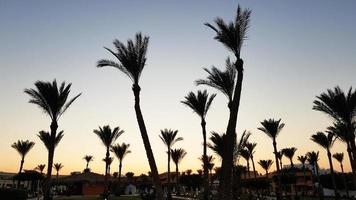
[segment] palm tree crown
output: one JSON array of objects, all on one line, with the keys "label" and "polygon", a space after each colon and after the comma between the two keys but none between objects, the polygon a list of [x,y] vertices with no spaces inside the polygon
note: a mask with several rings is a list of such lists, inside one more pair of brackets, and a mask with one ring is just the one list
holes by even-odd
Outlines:
[{"label": "palm tree crown", "polygon": [[178,131],[179,130],[165,129],[163,130],[161,130],[161,135],[159,136],[165,145],[169,148],[173,146],[176,142],[183,140],[183,138],[181,137],[176,138]]},{"label": "palm tree crown", "polygon": [[138,32],[135,36],[135,41],[129,39],[126,45],[115,39],[113,43],[116,49],[116,52],[110,49],[105,47],[105,49],[109,51],[112,55],[116,57],[119,62],[114,61],[105,59],[99,60],[96,67],[103,67],[108,66],[113,67],[118,69],[125,74],[132,80],[134,84],[138,85],[140,76],[142,72],[145,65],[146,60],[146,56],[149,39],[149,37],[145,36]]},{"label": "palm tree crown", "polygon": [[285,125],[284,123],[280,123],[281,121],[281,119],[277,120],[273,119],[269,119],[261,122],[262,127],[257,128],[269,136],[270,138],[275,139],[278,135]]},{"label": "palm tree crown", "polygon": [[334,134],[330,132],[326,134],[322,132],[317,132],[317,133],[311,136],[311,140],[327,150],[330,150],[335,140],[334,139]]},{"label": "palm tree crown", "polygon": [[341,164],[342,164],[344,157],[344,153],[335,153],[334,155],[333,153],[333,158],[339,162]]},{"label": "palm tree crown", "polygon": [[123,158],[128,154],[132,152],[129,150],[130,144],[123,143],[120,145],[121,144],[117,144],[113,146],[111,146],[111,150],[116,156],[119,160],[119,161],[123,160]]},{"label": "palm tree crown", "polygon": [[44,171],[46,165],[44,164],[40,164],[36,166],[35,170],[37,170],[41,172],[42,173],[43,173],[43,169]]},{"label": "palm tree crown", "polygon": [[39,134],[37,135],[44,144],[48,150],[52,147],[56,148],[56,147],[59,143],[63,137],[64,135],[64,131],[62,131],[58,132],[53,140],[50,133],[46,131],[39,131]]},{"label": "palm tree crown", "polygon": [[290,148],[285,148],[281,150],[282,154],[285,156],[289,159],[291,163],[291,167],[294,167],[293,160],[294,155],[297,149],[298,148],[292,147]]},{"label": "palm tree crown", "polygon": [[304,168],[305,166],[305,164],[307,160],[307,156],[306,155],[302,155],[297,157],[298,161],[300,161],[300,162]]},{"label": "palm tree crown", "polygon": [[308,152],[307,155],[307,160],[310,165],[316,166],[319,164],[317,163],[319,159],[319,152],[311,151],[313,152]]},{"label": "palm tree crown", "polygon": [[246,144],[246,148],[248,151],[250,155],[250,157],[253,157],[253,155],[255,152],[255,150],[254,150],[257,145],[257,143],[253,143],[247,142]]},{"label": "palm tree crown", "polygon": [[69,107],[81,94],[81,93],[77,95],[73,98],[68,101],[68,96],[70,92],[71,83],[66,85],[63,81],[59,88],[58,88],[56,80],[52,82],[47,82],[37,81],[35,84],[36,89],[25,89],[24,92],[28,94],[31,98],[29,102],[37,105],[46,113],[50,116],[52,120],[57,121],[61,116]]},{"label": "palm tree crown", "polygon": [[55,163],[53,166],[58,173],[64,166],[63,167],[62,163]]},{"label": "palm tree crown", "polygon": [[219,18],[218,17],[215,21],[216,27],[208,23],[204,24],[209,27],[216,32],[216,36],[213,38],[220,42],[231,51],[235,54],[236,57],[239,57],[240,55],[241,48],[243,44],[243,42],[247,37],[247,31],[249,27],[251,11],[247,9],[242,10],[240,6],[238,6],[235,21],[231,22],[228,24],[225,23],[223,19]]},{"label": "palm tree crown", "polygon": [[93,131],[100,139],[106,148],[109,148],[113,143],[120,135],[124,133],[124,130],[121,130],[120,127],[115,127],[112,131],[109,125],[107,125],[102,127],[99,126],[99,129],[97,129]]},{"label": "palm tree crown", "polygon": [[223,157],[224,147],[224,143],[226,136],[226,134],[225,133],[221,134],[221,135],[216,132],[211,132],[212,136],[211,135],[210,140],[212,143],[213,144],[209,143],[208,144],[207,146],[216,154],[222,159]]},{"label": "palm tree crown", "polygon": [[268,172],[269,168],[272,166],[273,162],[273,161],[269,159],[270,160],[261,160],[258,162],[261,167],[267,172]]},{"label": "palm tree crown", "polygon": [[182,159],[186,156],[187,152],[183,149],[181,148],[177,148],[179,149],[172,149],[171,152],[171,157],[173,161],[176,165],[180,163]]},{"label": "palm tree crown", "polygon": [[184,101],[181,101],[181,102],[189,107],[197,114],[203,119],[204,119],[210,107],[212,102],[214,99],[216,95],[217,94],[213,94],[209,96],[208,92],[206,90],[202,91],[198,90],[197,94],[191,92],[186,96]]},{"label": "palm tree crown", "polygon": [[27,140],[26,141],[22,140],[18,140],[18,141],[12,144],[11,147],[15,149],[21,156],[23,158],[25,157],[28,152],[32,149],[35,144],[34,142]]},{"label": "palm tree crown", "polygon": [[93,161],[94,157],[91,155],[86,155],[82,158],[88,163],[90,162]]}]

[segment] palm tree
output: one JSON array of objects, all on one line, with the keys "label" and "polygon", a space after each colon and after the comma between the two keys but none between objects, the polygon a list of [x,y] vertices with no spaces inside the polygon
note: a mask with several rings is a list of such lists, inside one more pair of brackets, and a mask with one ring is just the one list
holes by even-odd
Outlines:
[{"label": "palm tree", "polygon": [[43,171],[46,165],[44,164],[40,164],[36,166],[35,170],[41,171],[40,172],[42,175],[43,173]]},{"label": "palm tree", "polygon": [[352,158],[350,158],[351,165],[354,179],[354,184],[356,184],[356,151],[355,134],[354,134],[356,127],[355,121],[356,111],[356,90],[353,90],[352,87],[348,90],[347,94],[338,86],[333,89],[329,89],[325,92],[322,93],[318,96],[316,96],[316,100],[312,103],[314,103],[313,109],[324,113],[333,118],[335,123],[344,123],[346,130],[341,134],[346,135],[345,140],[346,138],[348,148],[350,148],[352,152]]},{"label": "palm tree", "polygon": [[56,172],[56,177],[57,183],[58,185],[59,172],[64,166],[60,163],[55,163],[53,167],[55,168]]},{"label": "palm tree", "polygon": [[333,133],[329,133],[326,135],[325,133],[321,132],[317,132],[317,133],[311,136],[311,140],[319,145],[327,151],[327,153],[330,169],[332,180],[333,185],[335,194],[337,197],[337,190],[334,173],[333,166],[330,149],[331,149],[334,143],[334,135]]},{"label": "palm tree", "polygon": [[[322,186],[320,181],[319,170],[318,162],[319,158],[319,152],[317,152],[311,151],[313,152],[309,152],[305,155],[307,155],[307,160],[310,165],[313,166],[313,170],[316,174],[318,183],[318,195],[320,200],[322,200],[324,199],[322,190]],[[313,186],[314,188],[314,183]]]},{"label": "palm tree", "polygon": [[25,157],[30,150],[32,149],[35,144],[34,142],[27,140],[26,141],[22,140],[18,140],[18,141],[12,144],[11,147],[15,149],[21,156],[21,159],[19,173],[23,172],[22,171]]},{"label": "palm tree", "polygon": [[[262,127],[257,128],[266,134],[266,135],[272,139],[273,143],[274,153],[275,156],[276,168],[278,174],[280,170],[280,168],[278,160],[278,155],[277,144],[276,139],[280,132],[283,128],[286,125],[283,123],[281,123],[281,119],[278,120],[272,119],[265,120],[261,122]],[[281,182],[279,174],[278,175],[278,190],[276,190],[277,198],[278,199],[280,199],[280,192],[279,190],[281,186]]]},{"label": "palm tree", "polygon": [[335,153],[334,155],[333,153],[333,158],[339,162],[340,163],[340,167],[343,175],[343,179],[344,185],[346,192],[347,198],[349,198],[349,193],[347,184],[346,177],[344,171],[343,165],[344,153]]},{"label": "palm tree", "polygon": [[110,168],[112,163],[114,159],[113,157],[106,157],[101,160],[104,161],[106,165],[107,163],[107,169],[108,173],[107,173],[109,177],[110,175]]},{"label": "palm tree", "polygon": [[181,137],[177,137],[178,131],[179,130],[165,129],[163,130],[161,130],[161,135],[159,136],[162,141],[166,146],[167,147],[168,161],[168,194],[169,198],[171,194],[170,187],[170,166],[171,150],[172,146],[177,142],[183,140],[183,138]]},{"label": "palm tree", "polygon": [[248,150],[252,164],[254,173],[254,177],[256,181],[257,179],[257,173],[255,167],[254,160],[254,156],[253,156],[255,152],[255,150],[254,150],[257,145],[257,143],[252,143],[248,142],[247,144],[246,142],[246,149]]},{"label": "palm tree", "polygon": [[117,51],[117,53],[108,48],[104,48],[109,51],[119,62],[114,61],[105,59],[99,60],[96,67],[103,67],[107,66],[117,68],[131,79],[133,83],[132,89],[134,94],[135,100],[135,108],[136,116],[139,127],[146,152],[147,157],[150,167],[157,196],[158,200],[163,200],[163,195],[161,186],[161,182],[159,177],[157,168],[156,164],[149,139],[140,106],[140,91],[139,80],[142,72],[145,65],[146,59],[146,55],[149,39],[149,37],[145,36],[143,37],[141,33],[137,33],[135,42],[129,39],[126,45],[116,39],[113,43]]},{"label": "palm tree", "polygon": [[[203,138],[203,152],[204,158],[207,158],[207,154],[206,123],[205,118],[213,100],[217,94],[213,94],[209,96],[208,92],[206,90],[202,91],[198,90],[197,94],[191,92],[187,94],[189,95],[185,96],[185,100],[180,102],[186,105],[190,108],[200,117],[201,121],[202,132]],[[209,190],[209,181],[208,183],[209,174],[207,165],[207,161],[206,160],[203,168],[204,170],[204,200],[208,200]]]},{"label": "palm tree", "polygon": [[[306,185],[306,180],[307,182],[306,178],[305,169],[305,165],[307,160],[307,156],[305,155],[300,155],[302,156],[298,156],[297,159],[302,165],[303,176],[305,185]],[[305,189],[303,189],[303,196],[305,192]]]},{"label": "palm tree", "polygon": [[240,151],[240,155],[246,160],[246,165],[248,176],[249,179],[250,177],[250,167],[249,163],[250,159],[250,154],[248,150],[247,149],[243,149]]},{"label": "palm tree", "polygon": [[270,160],[261,160],[257,163],[265,170],[266,174],[267,179],[268,177],[268,171],[271,166],[273,163],[273,161],[269,159]]},{"label": "palm tree", "polygon": [[279,161],[279,164],[281,170],[283,167],[282,163],[283,155],[282,151],[278,151],[276,154],[276,156]]},{"label": "palm tree", "polygon": [[101,127],[99,125],[99,129],[96,129],[92,131],[98,136],[105,147],[106,149],[106,155],[104,159],[105,163],[106,163],[105,168],[105,194],[108,195],[107,193],[108,191],[108,183],[109,167],[109,163],[110,151],[109,151],[111,146],[120,135],[124,133],[124,130],[121,130],[120,127],[115,127],[112,131],[109,125],[108,125]]},{"label": "palm tree", "polygon": [[55,147],[54,145],[57,138],[58,121],[65,112],[70,106],[81,94],[76,95],[73,99],[68,99],[71,87],[71,83],[67,84],[63,81],[59,88],[55,79],[52,83],[50,82],[37,81],[35,84],[36,89],[25,89],[24,92],[27,93],[30,97],[29,103],[35,104],[51,118],[50,132],[49,136],[51,141],[48,147],[46,146],[48,150],[48,154],[47,175],[44,185],[44,200],[50,200],[50,186],[52,171],[54,153]]},{"label": "palm tree", "polygon": [[[222,18],[217,18],[215,21],[216,26],[206,23],[205,25],[211,28],[216,34],[214,38],[225,46],[230,51],[234,53],[236,60],[234,64],[228,62],[231,69],[227,69],[227,71],[223,72],[213,67],[212,71],[206,70],[209,74],[207,80],[201,80],[197,82],[198,85],[202,84],[210,86],[219,90],[229,98],[229,104],[230,114],[228,126],[226,132],[228,140],[226,140],[226,144],[224,150],[225,153],[222,162],[222,175],[220,176],[219,195],[219,199],[223,200],[232,198],[232,180],[233,156],[234,144],[236,137],[236,126],[241,94],[244,68],[243,67],[243,61],[240,56],[242,44],[247,37],[247,31],[249,27],[250,17],[251,11],[247,9],[243,10],[238,6],[235,20],[227,25]],[[235,82],[236,73],[237,71],[237,79]],[[225,83],[229,83],[226,86]]]},{"label": "palm tree", "polygon": [[207,146],[217,155],[222,159],[223,157],[224,143],[225,137],[226,139],[226,134],[221,134],[221,135],[216,132],[212,131],[214,132],[211,132],[211,137],[209,138],[212,143],[208,143]]},{"label": "palm tree", "polygon": [[129,150],[130,144],[121,143],[123,144],[119,145],[121,144],[117,144],[113,146],[111,146],[111,150],[115,155],[118,159],[119,161],[119,165],[118,182],[119,187],[121,183],[121,176],[122,166],[122,162],[126,155],[132,152]]},{"label": "palm tree", "polygon": [[292,147],[290,148],[285,148],[281,150],[282,154],[287,157],[290,161],[291,167],[292,168],[294,167],[293,158],[295,153],[297,149],[298,148]]},{"label": "palm tree", "polygon": [[171,152],[171,157],[174,163],[175,163],[176,169],[176,178],[177,190],[178,195],[180,191],[179,182],[179,164],[184,157],[185,157],[187,153],[184,149],[180,148],[178,149],[172,149]]},{"label": "palm tree", "polygon": [[89,164],[92,160],[93,162],[94,157],[91,155],[86,155],[82,158],[86,161],[86,169],[89,169]]}]

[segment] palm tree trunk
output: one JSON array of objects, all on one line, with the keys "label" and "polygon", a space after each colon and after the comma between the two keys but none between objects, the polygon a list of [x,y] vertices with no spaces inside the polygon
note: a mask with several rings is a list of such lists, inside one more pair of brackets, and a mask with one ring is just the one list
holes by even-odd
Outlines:
[{"label": "palm tree trunk", "polygon": [[105,161],[105,178],[104,176],[105,187],[104,192],[105,198],[107,194],[108,196],[108,172],[109,168],[108,170],[109,166],[107,165],[109,165],[108,161],[109,161],[110,154],[109,153],[109,147],[107,147]]},{"label": "palm tree trunk", "polygon": [[204,179],[204,191],[203,198],[204,200],[208,200],[209,196],[209,178],[207,154],[207,148],[206,131],[206,123],[204,119],[205,118],[202,118],[201,123],[202,130],[203,136],[203,161]]},{"label": "palm tree trunk", "polygon": [[321,200],[325,199],[324,198],[322,187],[320,180],[319,171],[318,163],[315,164],[315,169],[317,177],[318,185],[318,191],[319,199]]},{"label": "palm tree trunk", "polygon": [[[44,200],[51,200],[52,198],[51,193],[50,195],[51,183],[52,169],[53,165],[54,149],[55,149],[54,145],[51,145],[48,150],[48,160],[47,171],[47,175],[43,186],[44,192]],[[54,141],[55,139],[58,126],[57,122],[54,120],[53,120],[50,126],[51,132],[51,140]]]},{"label": "palm tree trunk", "polygon": [[[303,176],[304,184],[306,187],[307,183],[307,182],[305,170],[305,165],[304,163],[302,167],[303,169]],[[303,196],[305,196],[305,187],[303,187],[302,197]]]},{"label": "palm tree trunk", "polygon": [[223,158],[222,162],[219,189],[218,200],[232,200],[232,179],[233,157],[233,151],[236,140],[236,132],[237,118],[239,109],[243,78],[243,60],[236,56],[235,66],[237,70],[237,80],[235,85],[235,89],[233,99],[229,103],[229,107],[230,113],[229,120],[226,132],[226,136],[227,140],[225,141]]},{"label": "palm tree trunk", "polygon": [[171,187],[171,183],[170,168],[170,147],[168,147],[168,154],[167,152],[168,156],[168,179],[167,188],[168,198],[166,199],[171,199],[171,189],[170,185]]},{"label": "palm tree trunk", "polygon": [[87,162],[86,167],[87,170],[88,168],[89,162]]},{"label": "palm tree trunk", "polygon": [[[251,159],[253,168],[254,176],[254,180],[256,184],[257,182],[257,173],[255,167],[254,160],[252,155],[251,153]],[[258,187],[257,186],[256,189],[258,195],[259,193]]]},{"label": "palm tree trunk", "polygon": [[[273,138],[273,145],[275,158],[276,162],[276,166],[277,174],[278,184],[276,188],[276,195],[278,200],[281,199],[281,187],[282,187],[280,175],[279,173],[280,169],[282,166],[282,162],[280,166],[279,165],[279,160],[277,156],[277,152],[278,153],[276,140],[277,139]],[[280,161],[281,162],[283,161],[280,160]]]},{"label": "palm tree trunk", "polygon": [[118,181],[119,191],[119,195],[121,195],[121,179],[122,165],[122,161],[120,158],[119,167]]},{"label": "palm tree trunk", "polygon": [[132,89],[135,97],[135,107],[134,105],[137,120],[144,145],[146,152],[147,157],[150,167],[154,185],[156,190],[156,195],[158,200],[163,200],[163,196],[162,187],[157,168],[155,160],[150,143],[145,124],[141,110],[140,105],[140,88],[138,84],[134,84]]},{"label": "palm tree trunk", "polygon": [[[349,142],[348,147],[348,151],[350,159],[352,169],[354,186],[356,186],[356,145],[354,140],[353,140]],[[350,150],[350,154],[349,152]]]},{"label": "palm tree trunk", "polygon": [[294,164],[292,159],[290,159],[291,167],[292,169],[294,166]]},{"label": "palm tree trunk", "polygon": [[176,162],[176,191],[177,189],[176,194],[179,195],[180,194],[179,179],[178,162],[177,164]]},{"label": "palm tree trunk", "polygon": [[336,197],[338,197],[338,193],[336,185],[334,172],[333,167],[331,156],[331,154],[329,150],[327,150],[327,154],[329,163],[330,169],[332,180],[333,187],[334,191]]},{"label": "palm tree trunk", "polygon": [[349,193],[346,179],[346,175],[345,175],[342,162],[340,162],[340,165],[343,176],[344,187],[345,187],[347,197],[349,200]]}]

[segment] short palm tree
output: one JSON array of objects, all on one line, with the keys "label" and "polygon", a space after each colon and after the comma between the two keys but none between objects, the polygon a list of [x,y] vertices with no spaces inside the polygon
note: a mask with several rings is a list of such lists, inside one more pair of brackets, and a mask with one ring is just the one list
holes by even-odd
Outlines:
[{"label": "short palm tree", "polygon": [[292,147],[290,148],[285,148],[281,150],[282,154],[287,157],[290,161],[291,167],[292,168],[294,167],[293,158],[295,153],[297,149],[298,148]]},{"label": "short palm tree", "polygon": [[18,140],[18,141],[12,144],[11,147],[15,149],[21,156],[21,160],[20,164],[19,173],[23,172],[22,171],[25,158],[25,157],[30,150],[32,149],[35,144],[34,142],[27,140],[26,141],[22,140]]},{"label": "short palm tree", "polygon": [[[307,156],[305,155],[300,155],[302,156],[298,156],[297,159],[302,165],[303,177],[305,185],[306,185],[307,180],[306,178],[305,169],[305,165],[307,160]],[[305,192],[305,189],[303,189],[303,196]]]},{"label": "short palm tree", "polygon": [[[187,94],[189,95],[185,96],[185,100],[180,102],[186,105],[190,108],[200,117],[203,139],[203,152],[204,158],[207,158],[207,152],[206,123],[205,119],[208,111],[216,95],[216,94],[209,95],[207,91],[206,90],[202,91],[198,90],[197,94],[191,92]],[[206,160],[203,168],[204,170],[204,199],[206,200],[208,199],[209,191],[209,181],[208,183],[209,174],[207,165],[208,165],[207,161]]]},{"label": "short palm tree", "polygon": [[171,157],[174,163],[175,163],[176,169],[176,178],[177,190],[178,195],[180,191],[179,182],[179,164],[186,155],[187,153],[184,149],[180,148],[178,149],[172,149],[171,152]]},{"label": "short palm tree", "polygon": [[36,166],[35,170],[37,170],[42,174],[43,174],[43,170],[44,170],[46,165],[44,164],[40,164]]},{"label": "short palm tree", "polygon": [[349,198],[349,194],[346,178],[344,171],[343,165],[344,153],[335,153],[334,155],[333,153],[333,158],[339,162],[342,174],[343,174],[343,179],[344,185],[346,192],[347,198]]},{"label": "short palm tree", "polygon": [[354,184],[356,184],[356,151],[355,134],[354,134],[356,126],[355,127],[356,105],[356,90],[350,88],[346,94],[341,88],[337,86],[333,89],[329,89],[325,92],[322,93],[318,96],[316,96],[316,100],[312,103],[314,103],[313,109],[324,113],[333,118],[335,123],[344,123],[346,131],[341,134],[346,135],[346,137],[344,137],[347,141],[348,148],[351,148],[352,153],[352,157],[351,164],[354,180]]},{"label": "short palm tree", "polygon": [[89,169],[89,164],[92,160],[93,162],[94,157],[91,155],[86,155],[82,158],[86,161],[86,169]]},{"label": "short palm tree", "polygon": [[283,167],[283,162],[282,164],[283,155],[282,151],[278,151],[276,154],[276,157],[279,161],[279,165],[281,170]]},{"label": "short palm tree", "polygon": [[311,140],[316,143],[327,151],[327,153],[330,169],[335,195],[337,194],[337,190],[334,173],[332,160],[331,153],[330,149],[331,149],[334,143],[334,135],[335,134],[331,133],[326,134],[322,132],[317,132],[317,133],[311,136]]},{"label": "short palm tree", "polygon": [[99,60],[96,67],[107,67],[105,66],[113,67],[118,69],[130,78],[133,83],[132,88],[134,94],[135,100],[135,111],[137,120],[146,152],[147,157],[150,167],[152,175],[154,185],[156,189],[157,199],[162,200],[163,198],[163,194],[156,164],[147,132],[145,124],[140,106],[140,91],[139,80],[145,65],[146,61],[146,55],[149,41],[149,37],[145,36],[138,32],[135,37],[135,41],[129,39],[126,45],[118,40],[114,40],[113,44],[115,46],[117,53],[108,48],[104,48],[108,51],[120,62],[105,59]]},{"label": "short palm tree", "polygon": [[266,174],[267,179],[268,177],[268,171],[271,166],[272,166],[273,162],[273,161],[269,159],[270,160],[261,160],[257,163],[265,170]]},{"label": "short palm tree", "polygon": [[249,163],[250,159],[250,154],[248,150],[246,149],[242,149],[240,152],[241,157],[243,157],[246,161],[246,166],[247,170],[248,178],[250,178],[250,167]]},{"label": "short palm tree", "polygon": [[110,176],[111,165],[114,159],[113,157],[106,157],[101,160],[107,165],[107,169],[108,173],[107,171],[108,176]]},{"label": "short palm tree", "polygon": [[165,129],[163,130],[161,130],[161,135],[159,135],[159,136],[162,141],[166,146],[167,147],[168,161],[168,167],[167,165],[168,173],[168,195],[171,195],[170,186],[170,168],[171,150],[172,146],[177,142],[183,140],[183,138],[181,137],[177,137],[178,131],[179,130]]},{"label": "short palm tree", "polygon": [[35,84],[36,89],[25,89],[24,92],[30,96],[29,103],[35,104],[51,118],[50,133],[50,138],[51,142],[47,143],[49,144],[48,148],[47,145],[48,153],[47,175],[46,180],[44,184],[44,200],[50,200],[50,186],[52,171],[54,153],[55,147],[54,145],[57,138],[58,121],[65,112],[70,106],[81,94],[76,95],[73,99],[68,99],[71,88],[71,83],[67,84],[64,82],[58,87],[55,79],[52,83],[50,82],[37,81]]},{"label": "short palm tree", "polygon": [[53,166],[56,171],[56,177],[57,183],[58,185],[59,172],[64,166],[60,163],[55,163]]},{"label": "short palm tree", "polygon": [[120,129],[120,127],[116,127],[113,129],[111,129],[109,125],[108,125],[101,127],[99,125],[99,129],[96,129],[92,131],[98,136],[105,147],[106,149],[106,154],[104,160],[106,164],[105,165],[105,195],[108,191],[108,184],[109,166],[110,148],[111,146],[116,140],[120,135],[124,133],[124,130]]},{"label": "short palm tree", "polygon": [[[201,80],[196,83],[210,86],[217,89],[223,93],[228,95],[230,114],[228,126],[226,131],[227,137],[226,144],[224,150],[224,157],[222,161],[222,175],[220,176],[219,193],[218,195],[220,200],[231,199],[232,197],[232,178],[233,158],[233,154],[236,136],[236,129],[237,119],[240,102],[244,69],[243,66],[243,61],[240,56],[242,44],[247,37],[247,31],[249,27],[251,11],[247,9],[243,10],[240,6],[238,6],[235,19],[233,22],[226,24],[223,19],[219,18],[215,20],[215,26],[208,23],[205,24],[216,33],[215,39],[226,47],[230,51],[234,54],[236,59],[235,63],[230,65],[232,72],[228,68],[226,73],[220,71],[215,68],[212,69],[212,71],[206,70],[209,74],[207,80]],[[237,78],[235,82],[236,73],[237,71]]]},{"label": "short palm tree", "polygon": [[130,144],[123,143],[120,145],[121,144],[117,144],[113,146],[111,146],[111,150],[115,155],[118,158],[119,162],[119,166],[118,181],[119,187],[121,183],[121,182],[122,164],[123,160],[126,156],[128,154],[132,152],[129,150]]},{"label": "short palm tree", "polygon": [[254,157],[255,149],[257,145],[257,143],[252,143],[248,142],[247,144],[246,142],[246,149],[248,150],[252,164],[253,168],[254,176],[255,179],[257,179],[257,173],[255,168]]},{"label": "short palm tree", "polygon": [[[313,170],[316,174],[319,188],[318,189],[318,195],[320,200],[324,199],[323,198],[322,186],[321,185],[319,173],[319,167],[318,163],[319,157],[319,152],[311,151],[313,152],[309,152],[305,155],[307,155],[307,160],[310,165],[313,166]],[[314,184],[313,185],[314,187]]]}]

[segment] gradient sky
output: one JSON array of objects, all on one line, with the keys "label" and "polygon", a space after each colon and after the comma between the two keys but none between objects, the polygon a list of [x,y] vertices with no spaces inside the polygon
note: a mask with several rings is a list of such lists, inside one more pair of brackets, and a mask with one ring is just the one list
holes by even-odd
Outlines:
[{"label": "gradient sky", "polygon": [[[134,112],[130,80],[116,69],[110,68],[99,69],[94,66],[99,58],[112,58],[102,47],[113,47],[112,42],[115,38],[125,41],[139,31],[150,36],[147,64],[140,81],[142,89],[142,108],[159,171],[166,171],[166,149],[158,136],[161,129],[168,128],[177,129],[184,140],[174,146],[186,149],[188,154],[181,164],[181,170],[200,168],[199,156],[202,152],[202,138],[199,118],[180,102],[188,92],[206,88],[194,86],[194,80],[206,77],[203,67],[217,66],[222,68],[226,57],[231,54],[219,43],[213,39],[214,33],[202,24],[214,21],[216,16],[232,21],[238,3],[253,10],[249,39],[244,43],[242,56],[245,62],[245,75],[238,124],[238,137],[245,128],[253,133],[251,140],[258,143],[254,160],[273,158],[271,140],[257,129],[261,120],[268,118],[281,118],[286,125],[278,138],[278,148],[294,146],[298,148],[296,156],[311,150],[321,150],[321,167],[327,167],[326,153],[309,139],[312,134],[329,126],[332,120],[321,113],[312,110],[312,103],[316,96],[327,89],[338,85],[345,90],[356,85],[356,58],[355,54],[356,40],[356,2],[352,0],[336,1],[332,0],[278,1],[237,1],[189,0],[135,1],[19,1],[1,0],[0,5],[0,106],[0,171],[18,172],[20,157],[10,145],[19,139],[29,139],[37,143],[27,156],[24,168],[31,169],[42,163],[47,163],[47,151],[36,135],[41,130],[49,130],[50,119],[34,105],[27,103],[29,97],[23,92],[24,88],[31,88],[36,80],[50,81],[54,80],[72,82],[72,96],[82,91],[82,95],[59,121],[59,130],[65,130],[65,136],[56,150],[54,162],[63,162],[63,174],[84,170],[85,163],[82,157],[87,153],[95,156],[91,169],[103,174],[105,149],[93,131],[100,125],[119,126],[126,131],[117,141],[131,144],[132,153],[124,161],[123,173],[132,170],[135,174],[146,173],[149,169]],[[218,94],[207,117],[207,130],[225,132],[228,118],[227,100],[222,94]],[[331,151],[338,152],[346,149],[344,144],[337,142]],[[116,158],[112,167],[116,172],[118,164]],[[346,158],[345,168],[351,170]],[[218,92],[209,88],[208,92]]]}]

